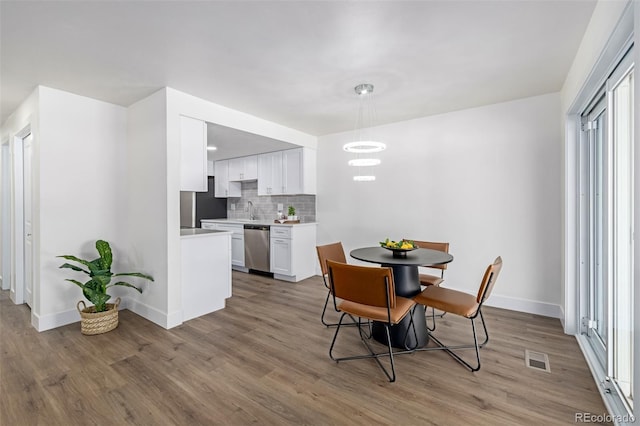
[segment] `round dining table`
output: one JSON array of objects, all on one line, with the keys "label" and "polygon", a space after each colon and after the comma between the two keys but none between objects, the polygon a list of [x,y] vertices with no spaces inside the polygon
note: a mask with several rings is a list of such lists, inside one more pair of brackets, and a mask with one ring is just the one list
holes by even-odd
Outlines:
[{"label": "round dining table", "polygon": [[[408,298],[415,296],[421,292],[418,267],[422,266],[427,267],[450,263],[454,257],[447,253],[435,250],[419,248],[402,254],[396,257],[392,251],[381,247],[367,247],[352,250],[349,255],[355,259],[366,262],[379,264],[383,267],[392,267],[396,295]],[[422,347],[428,344],[429,336],[426,326],[425,309],[423,305],[417,305],[415,309],[400,322],[390,328],[391,343],[395,348],[410,349]],[[372,327],[373,337],[381,343],[386,344],[386,335],[383,323],[374,322]],[[416,334],[410,327],[410,314],[413,318]]]}]

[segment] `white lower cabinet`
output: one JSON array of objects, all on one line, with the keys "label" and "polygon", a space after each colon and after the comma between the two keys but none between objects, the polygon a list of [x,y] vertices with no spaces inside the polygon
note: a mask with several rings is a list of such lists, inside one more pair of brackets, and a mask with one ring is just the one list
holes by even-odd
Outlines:
[{"label": "white lower cabinet", "polygon": [[226,299],[232,296],[232,287],[230,248],[230,236],[226,234],[207,234],[190,237],[181,237],[181,282],[182,304],[182,320],[186,321],[224,308]]},{"label": "white lower cabinet", "polygon": [[213,229],[227,231],[232,231],[231,246],[231,260],[233,269],[234,269],[246,272],[245,263],[244,236],[244,226],[236,224],[228,224],[209,222],[202,221],[201,224],[201,229]]},{"label": "white lower cabinet", "polygon": [[271,272],[275,274],[279,274],[291,276],[292,275],[291,262],[291,239],[271,238],[270,248],[271,264]]},{"label": "white lower cabinet", "polygon": [[317,258],[315,246],[316,244],[316,224],[306,224],[304,225],[282,226],[271,226],[270,231],[270,253],[271,271],[274,275],[274,278],[288,281],[297,282],[315,275]]}]

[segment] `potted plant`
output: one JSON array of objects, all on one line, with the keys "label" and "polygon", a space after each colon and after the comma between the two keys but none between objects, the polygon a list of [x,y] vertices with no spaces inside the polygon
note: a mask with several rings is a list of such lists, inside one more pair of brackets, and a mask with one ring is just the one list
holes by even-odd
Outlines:
[{"label": "potted plant", "polygon": [[95,245],[100,257],[90,261],[84,260],[72,255],[65,255],[57,256],[83,265],[87,268],[65,263],[59,268],[67,268],[87,274],[89,278],[88,282],[83,283],[74,279],[65,279],[81,288],[84,296],[95,306],[86,307],[84,301],[78,301],[77,308],[81,316],[81,333],[90,335],[104,333],[118,327],[118,306],[121,298],[116,299],[115,303],[106,303],[111,299],[111,295],[107,294],[107,289],[113,286],[122,286],[132,288],[141,293],[142,289],[126,282],[120,281],[111,283],[112,277],[121,276],[130,276],[142,278],[153,281],[152,276],[137,272],[120,273],[114,274],[111,270],[113,256],[109,243],[103,240],[98,240]]},{"label": "potted plant", "polygon": [[288,220],[297,220],[295,208],[293,206],[289,206],[288,209]]}]

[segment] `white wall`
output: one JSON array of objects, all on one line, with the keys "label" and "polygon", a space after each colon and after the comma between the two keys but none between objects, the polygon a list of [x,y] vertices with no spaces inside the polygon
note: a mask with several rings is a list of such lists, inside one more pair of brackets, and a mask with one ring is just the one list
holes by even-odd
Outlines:
[{"label": "white wall", "polygon": [[3,135],[11,137],[30,123],[33,136],[33,224],[34,264],[32,322],[35,328],[41,331],[80,320],[75,305],[83,297],[78,288],[63,280],[74,277],[72,272],[58,268],[64,261],[55,257],[61,254],[71,254],[92,258],[96,256],[94,245],[96,239],[102,238],[111,242],[115,251],[124,246],[124,234],[120,226],[123,216],[122,207],[125,203],[123,151],[126,141],[126,108],[40,86],[34,92],[3,125]]},{"label": "white wall", "polygon": [[84,299],[79,289],[63,279],[72,277],[84,279],[82,275],[58,268],[65,260],[54,257],[61,254],[72,254],[91,259],[96,258],[95,241],[100,238],[109,241],[114,252],[114,270],[118,270],[121,261],[118,256],[126,246],[126,234],[120,225],[125,217],[126,196],[125,165],[122,159],[126,142],[126,108],[53,89],[40,87],[40,119],[39,164],[34,164],[34,169],[39,171],[39,191],[35,194],[39,202],[39,218],[34,234],[39,236],[39,270],[39,277],[34,280],[39,293],[35,305],[39,314],[35,326],[39,331],[60,325],[60,312],[69,311],[73,312],[71,323],[77,321],[79,317],[75,308],[77,301]]},{"label": "white wall", "polygon": [[383,164],[374,168],[377,180],[373,182],[354,182],[347,161],[352,157],[341,148],[352,136],[351,132],[320,137],[318,143],[318,193],[317,198],[318,244],[341,240],[347,252],[358,247],[375,245],[386,237],[393,239],[404,238],[451,242],[450,249],[455,258],[446,273],[447,286],[475,293],[485,268],[500,254],[505,261],[500,279],[488,304],[559,317],[562,286],[560,271],[561,142],[559,93],[525,99],[381,126],[375,129],[376,138],[387,142],[387,150],[379,154]]},{"label": "white wall", "polygon": [[[170,298],[168,292],[171,284],[175,284],[176,278],[169,273],[168,259],[168,207],[168,190],[169,182],[167,170],[168,160],[166,125],[166,90],[162,89],[128,108],[127,148],[126,153],[128,186],[126,191],[128,199],[127,220],[121,225],[128,230],[130,263],[135,270],[151,274],[155,278],[155,283],[149,283],[142,295],[132,294],[128,307],[140,315],[166,328],[182,323],[181,314],[170,308]],[[173,303],[181,303],[179,293]],[[179,224],[174,231],[179,233]]]}]

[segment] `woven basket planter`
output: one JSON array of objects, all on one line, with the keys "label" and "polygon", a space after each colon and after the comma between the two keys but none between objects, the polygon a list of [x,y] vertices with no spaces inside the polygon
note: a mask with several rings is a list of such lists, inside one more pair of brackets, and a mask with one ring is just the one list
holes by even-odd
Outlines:
[{"label": "woven basket planter", "polygon": [[107,310],[102,312],[95,313],[95,306],[86,307],[84,301],[78,301],[77,308],[81,316],[81,333],[87,335],[93,335],[105,333],[114,329],[118,326],[118,307],[121,301],[118,297],[114,303],[106,303]]}]

